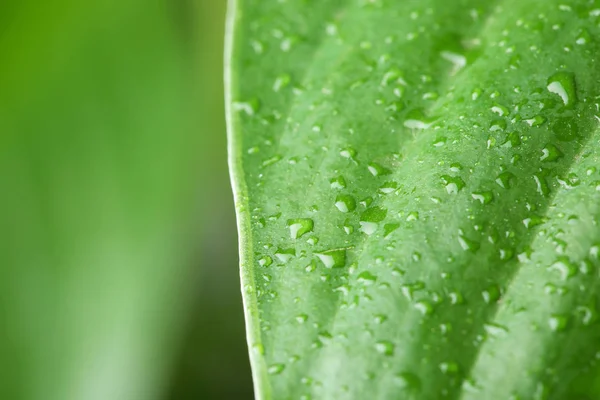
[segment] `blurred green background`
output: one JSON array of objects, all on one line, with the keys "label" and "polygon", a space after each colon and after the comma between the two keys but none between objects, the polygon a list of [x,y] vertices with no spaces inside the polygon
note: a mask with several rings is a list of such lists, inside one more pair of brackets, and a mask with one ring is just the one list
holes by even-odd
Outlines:
[{"label": "blurred green background", "polygon": [[25,400],[251,399],[252,393],[238,277],[235,223],[227,169],[223,108],[222,58],[225,0],[55,0],[51,1],[5,0],[0,3],[0,287],[0,399]]}]

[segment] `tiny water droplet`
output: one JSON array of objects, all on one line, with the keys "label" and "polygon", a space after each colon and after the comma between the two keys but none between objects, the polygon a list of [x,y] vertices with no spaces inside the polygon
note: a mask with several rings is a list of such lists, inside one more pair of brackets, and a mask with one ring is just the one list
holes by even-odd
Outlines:
[{"label": "tiny water droplet", "polygon": [[395,383],[401,388],[407,391],[420,391],[421,387],[421,382],[420,378],[416,375],[412,373],[408,372],[400,372],[395,377]]},{"label": "tiny water droplet", "polygon": [[453,362],[442,362],[439,366],[440,370],[445,374],[453,374],[458,372],[459,368],[457,363]]},{"label": "tiny water droplet", "polygon": [[565,330],[568,322],[568,318],[564,315],[558,314],[553,314],[548,320],[548,324],[551,330],[555,332],[557,332]]},{"label": "tiny water droplet", "polygon": [[507,328],[501,325],[493,323],[487,323],[489,324],[484,324],[484,329],[490,336],[499,337],[505,336],[508,332]]},{"label": "tiny water droplet", "polygon": [[267,372],[271,375],[277,375],[281,373],[282,373],[285,368],[285,365],[283,364],[273,364],[268,367]]},{"label": "tiny water droplet", "polygon": [[381,340],[383,341],[380,341],[376,342],[375,347],[377,351],[381,354],[388,356],[392,356],[394,353],[395,347],[393,343],[389,341]]},{"label": "tiny water droplet", "polygon": [[296,317],[296,321],[301,324],[305,323],[307,321],[308,317],[308,315],[306,314],[300,314]]}]

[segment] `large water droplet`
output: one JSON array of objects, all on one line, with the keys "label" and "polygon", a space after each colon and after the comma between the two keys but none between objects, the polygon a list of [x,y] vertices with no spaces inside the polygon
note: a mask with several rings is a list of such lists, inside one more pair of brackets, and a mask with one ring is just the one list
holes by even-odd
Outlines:
[{"label": "large water droplet", "polygon": [[572,108],[577,100],[575,79],[573,74],[569,72],[562,71],[557,73],[553,75],[549,78],[547,88],[550,92],[558,95],[562,100],[564,104],[567,108]]},{"label": "large water droplet", "polygon": [[465,182],[459,177],[454,177],[447,175],[442,175],[441,178],[442,182],[445,187],[448,194],[457,194],[461,189],[465,187]]},{"label": "large water droplet", "polygon": [[355,210],[356,208],[356,201],[353,196],[347,195],[337,195],[335,205],[338,210],[344,213],[350,212]]},{"label": "large water droplet", "polygon": [[290,230],[290,235],[292,239],[296,239],[301,237],[307,233],[313,231],[314,225],[314,220],[305,218],[301,218],[299,219],[291,219],[287,221],[287,225]]},{"label": "large water droplet", "polygon": [[334,249],[318,253],[314,253],[325,266],[327,268],[343,268],[346,264],[346,249]]}]

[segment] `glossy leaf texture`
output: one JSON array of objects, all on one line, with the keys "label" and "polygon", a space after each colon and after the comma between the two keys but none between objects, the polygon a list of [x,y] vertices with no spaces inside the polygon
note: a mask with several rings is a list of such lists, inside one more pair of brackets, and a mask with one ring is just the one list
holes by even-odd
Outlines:
[{"label": "glossy leaf texture", "polygon": [[600,5],[597,1],[471,0],[394,1],[390,0],[237,0],[230,3],[227,84],[229,100],[230,158],[241,238],[241,271],[251,355],[257,396],[264,399],[588,399],[600,398],[600,326],[598,318],[600,250],[600,65]]}]

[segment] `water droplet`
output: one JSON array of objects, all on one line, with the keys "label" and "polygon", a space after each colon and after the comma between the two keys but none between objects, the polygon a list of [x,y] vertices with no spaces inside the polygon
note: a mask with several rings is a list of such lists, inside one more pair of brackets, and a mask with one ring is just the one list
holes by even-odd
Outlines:
[{"label": "water droplet", "polygon": [[256,343],[252,346],[253,352],[260,355],[264,355],[265,353],[264,346],[261,344],[263,343]]},{"label": "water droplet", "polygon": [[493,105],[490,110],[494,113],[495,113],[501,117],[503,116],[507,116],[509,114],[509,110],[505,107],[501,105],[497,104]]},{"label": "water droplet", "polygon": [[384,73],[381,83],[383,87],[387,86],[391,83],[398,83],[403,85],[407,85],[404,79],[403,78],[403,73],[399,70],[395,68],[392,68]]},{"label": "water droplet", "polygon": [[340,151],[340,155],[345,158],[347,158],[353,160],[354,160],[357,154],[357,151],[354,149],[350,147],[343,149]]},{"label": "water droplet", "polygon": [[513,148],[518,146],[521,144],[521,140],[519,135],[515,132],[512,132],[507,135],[506,141],[504,142],[502,146],[506,148]]},{"label": "water droplet", "polygon": [[507,125],[506,121],[503,119],[496,119],[490,122],[489,130],[492,132],[497,131],[503,131],[506,129]]},{"label": "water droplet", "polygon": [[463,304],[464,300],[462,294],[459,292],[455,291],[449,293],[448,296],[450,299],[451,304],[455,305],[462,304]]},{"label": "water droplet", "polygon": [[558,95],[562,100],[564,104],[567,108],[572,108],[577,100],[575,79],[573,74],[568,72],[563,71],[557,73],[553,75],[549,78],[547,88],[550,92]]},{"label": "water droplet", "polygon": [[392,174],[390,170],[376,163],[369,163],[368,168],[369,172],[374,176],[380,176]]},{"label": "water droplet", "polygon": [[505,189],[509,189],[511,186],[511,182],[515,176],[512,172],[504,171],[498,175],[495,181],[499,186]]},{"label": "water droplet", "polygon": [[327,268],[343,268],[346,264],[346,249],[342,248],[343,249],[335,249],[326,251],[319,253],[314,253],[325,266]]},{"label": "water droplet", "polygon": [[353,211],[356,209],[356,201],[353,196],[347,195],[338,195],[336,198],[335,207],[341,212],[345,213]]},{"label": "water droplet", "polygon": [[406,119],[403,124],[406,128],[420,130],[428,129],[432,125],[433,121],[425,117],[425,116],[421,110],[412,110],[406,114]]},{"label": "water droplet", "polygon": [[278,248],[275,254],[275,255],[281,262],[286,263],[293,257],[295,256],[295,249],[289,248],[291,249],[286,249]]},{"label": "water droplet", "polygon": [[497,286],[490,286],[482,292],[482,296],[485,302],[489,304],[496,302],[500,297],[500,291]]},{"label": "water droplet", "polygon": [[395,377],[395,383],[401,388],[408,391],[420,391],[421,387],[421,381],[419,377],[412,373],[408,372],[398,373]]},{"label": "water droplet", "polygon": [[529,126],[534,127],[540,126],[544,124],[547,120],[546,118],[540,115],[537,115],[533,117],[528,119],[524,119],[524,122],[528,124]]},{"label": "water droplet", "polygon": [[505,336],[508,332],[507,328],[501,325],[493,323],[487,323],[489,324],[484,324],[484,329],[490,336],[499,337]]},{"label": "water droplet", "polygon": [[472,194],[472,198],[481,202],[481,204],[488,204],[492,202],[493,200],[493,193],[490,191],[483,191],[481,192],[473,192]]},{"label": "water droplet", "polygon": [[525,226],[525,227],[529,229],[542,224],[546,222],[546,219],[547,218],[533,214],[530,217],[526,218],[522,221]]},{"label": "water droplet", "polygon": [[551,144],[547,144],[542,150],[542,156],[540,157],[540,161],[545,161],[550,162],[555,161],[564,155],[562,153],[555,145]]},{"label": "water droplet", "polygon": [[392,223],[388,224],[385,224],[384,227],[384,237],[390,236],[389,235],[400,227],[400,224],[398,223]]},{"label": "water droplet", "polygon": [[453,75],[466,66],[467,60],[465,56],[460,54],[448,51],[442,51],[440,54],[442,58],[452,63],[453,64],[453,68],[450,75]]},{"label": "water droplet", "polygon": [[374,320],[376,324],[381,324],[387,320],[389,318],[385,315],[381,314],[377,314],[374,316]]},{"label": "water droplet", "polygon": [[379,189],[379,193],[380,192],[384,194],[389,194],[397,190],[398,186],[398,184],[396,182],[392,181],[387,181],[389,182],[385,182]]},{"label": "water droplet", "polygon": [[272,165],[276,163],[282,159],[282,156],[280,155],[275,155],[271,157],[264,160],[262,164],[262,167],[266,167]]},{"label": "water droplet", "polygon": [[346,188],[346,181],[344,177],[342,176],[337,176],[339,177],[332,178],[330,181],[330,185],[332,189],[341,189]]},{"label": "water droplet", "polygon": [[260,266],[263,267],[269,267],[273,262],[272,258],[269,256],[262,256],[258,261]]},{"label": "water droplet", "polygon": [[422,281],[417,281],[415,282],[410,284],[406,284],[401,286],[401,291],[402,293],[407,299],[412,301],[414,296],[414,292],[421,290],[422,290],[426,287]]},{"label": "water droplet", "polygon": [[553,314],[548,320],[548,324],[551,330],[555,332],[563,331],[566,327],[568,322],[568,318],[566,316],[559,314]]},{"label": "water droplet", "polygon": [[442,175],[441,178],[442,182],[445,187],[448,194],[457,194],[461,189],[465,187],[465,182],[459,177],[452,177],[448,175]]},{"label": "water droplet", "polygon": [[245,102],[241,102],[237,101],[232,104],[234,111],[246,113],[248,116],[253,116],[259,111],[260,107],[260,101],[255,98]]},{"label": "water droplet", "polygon": [[314,227],[314,221],[311,219],[302,218],[298,219],[288,219],[287,224],[290,230],[290,235],[292,239],[296,239],[301,237],[307,233],[313,231]]},{"label": "water droplet", "polygon": [[271,364],[273,365],[269,366],[267,370],[270,375],[277,375],[281,373],[282,373],[285,368],[285,365],[283,364]]},{"label": "water droplet", "polygon": [[389,341],[381,340],[383,341],[380,341],[376,342],[375,347],[377,351],[381,354],[388,356],[392,356],[394,353],[395,347],[393,343]]},{"label": "water droplet", "polygon": [[368,271],[363,271],[358,275],[357,280],[358,282],[368,286],[374,284],[377,278],[377,277]]},{"label": "water droplet", "polygon": [[307,321],[308,317],[308,315],[306,314],[300,314],[296,317],[296,321],[301,324],[305,323]]},{"label": "water droplet", "polygon": [[424,300],[420,300],[414,304],[414,308],[424,315],[428,315],[432,314],[433,310],[433,305],[428,301]]},{"label": "water droplet", "polygon": [[406,219],[407,222],[416,221],[419,219],[419,214],[417,211],[413,211],[409,213]]},{"label": "water droplet", "polygon": [[470,239],[463,235],[459,234],[458,237],[458,241],[462,249],[466,251],[476,252],[480,247],[480,243],[476,241]]},{"label": "water droplet", "polygon": [[570,277],[576,274],[578,268],[566,257],[560,256],[549,268],[549,270],[557,271],[560,275],[561,280],[566,280]]},{"label": "water droplet", "polygon": [[273,88],[274,91],[277,92],[284,88],[288,86],[291,80],[291,79],[290,75],[286,74],[282,74],[277,77],[274,83]]},{"label": "water droplet", "polygon": [[440,370],[445,374],[453,374],[458,372],[459,368],[457,363],[453,362],[444,362],[439,365]]},{"label": "water droplet", "polygon": [[361,230],[368,235],[373,234],[377,228],[379,222],[383,221],[387,215],[387,210],[381,207],[371,207],[363,212],[360,219]]}]

